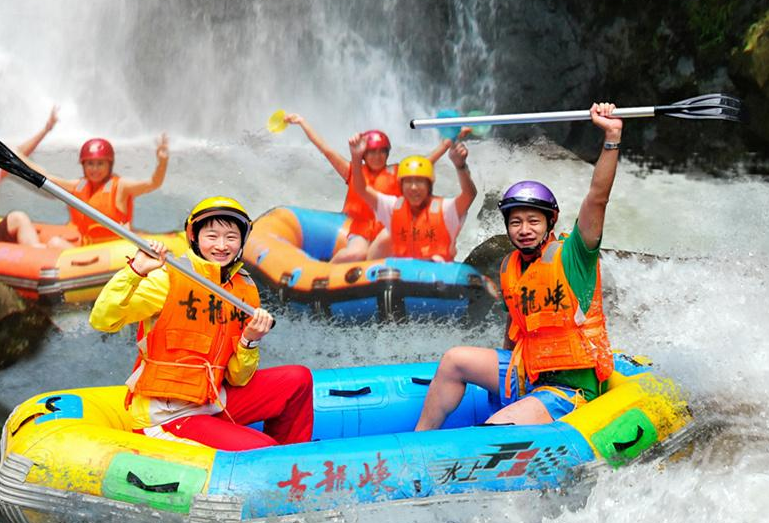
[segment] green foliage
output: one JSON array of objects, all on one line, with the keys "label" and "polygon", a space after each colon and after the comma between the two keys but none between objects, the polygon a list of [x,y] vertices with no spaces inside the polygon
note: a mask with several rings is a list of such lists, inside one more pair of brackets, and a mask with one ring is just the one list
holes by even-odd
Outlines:
[{"label": "green foliage", "polygon": [[702,51],[711,51],[728,45],[730,29],[735,11],[739,6],[740,0],[688,0],[684,5],[688,18],[688,25],[696,40],[696,44]]},{"label": "green foliage", "polygon": [[744,44],[744,51],[748,52],[752,52],[758,44],[758,40],[769,30],[769,11],[767,11],[761,19],[751,25],[746,33],[743,44]]}]

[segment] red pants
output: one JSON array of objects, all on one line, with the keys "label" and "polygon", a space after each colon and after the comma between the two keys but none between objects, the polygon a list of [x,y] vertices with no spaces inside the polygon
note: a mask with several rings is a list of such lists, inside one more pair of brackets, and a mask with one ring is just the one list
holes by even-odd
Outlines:
[{"label": "red pants", "polygon": [[[177,419],[162,426],[164,431],[177,437],[192,440],[217,449],[231,451],[246,450],[276,445],[310,441],[313,427],[313,388],[311,371],[304,366],[291,365],[257,370],[249,383],[241,387],[225,384],[227,402],[226,411],[213,416],[199,415]],[[264,421],[264,432],[245,426],[259,421]]]}]

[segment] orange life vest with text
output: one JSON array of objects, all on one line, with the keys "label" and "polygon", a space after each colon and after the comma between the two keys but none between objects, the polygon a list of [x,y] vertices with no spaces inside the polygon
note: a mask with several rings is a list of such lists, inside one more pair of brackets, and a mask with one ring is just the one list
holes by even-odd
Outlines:
[{"label": "orange life vest with text", "polygon": [[[342,212],[353,219],[348,233],[362,236],[369,241],[373,240],[384,226],[376,220],[374,211],[353,188],[350,183],[351,171],[351,166],[348,172],[348,190]],[[384,194],[401,196],[401,189],[397,177],[397,165],[389,166],[390,170],[386,168],[375,174],[371,172],[365,162],[362,166],[362,172],[367,185]]]},{"label": "orange life vest with text", "polygon": [[[250,320],[249,316],[177,271],[170,269],[168,273],[170,285],[165,304],[156,322],[140,345],[140,366],[143,366],[133,387],[133,393],[149,397],[174,398],[201,404],[217,401],[227,364],[236,348],[243,329]],[[239,270],[221,287],[255,308],[260,304],[258,291],[252,280],[244,270]],[[189,253],[179,261],[190,263],[195,272],[216,283],[220,282],[221,266]]]},{"label": "orange life vest with text", "polygon": [[391,220],[391,232],[394,257],[410,257],[420,259],[429,259],[436,255],[440,256],[446,261],[452,261],[456,253],[455,243],[451,238],[443,216],[443,198],[432,196],[428,205],[424,207],[415,218],[412,214],[411,207],[401,195],[396,202]]},{"label": "orange life vest with text", "polygon": [[[128,199],[126,213],[122,212],[116,207],[117,195],[120,177],[116,175],[112,175],[99,189],[94,190],[92,183],[84,177],[79,181],[72,194],[120,224],[129,228],[133,217],[133,198]],[[81,235],[84,244],[105,242],[119,238],[113,232],[70,206],[70,223],[76,226]]]},{"label": "orange life vest with text", "polygon": [[584,313],[566,278],[561,257],[563,241],[552,239],[542,248],[542,255],[528,266],[525,272],[521,274],[521,251],[514,251],[506,257],[501,266],[500,279],[503,294],[511,319],[508,335],[514,345],[513,362],[523,363],[523,368],[531,383],[536,381],[540,373],[549,371],[594,368],[599,382],[606,381],[613,371],[613,359],[605,325],[602,302],[600,263],[597,267],[596,285],[588,311]]}]

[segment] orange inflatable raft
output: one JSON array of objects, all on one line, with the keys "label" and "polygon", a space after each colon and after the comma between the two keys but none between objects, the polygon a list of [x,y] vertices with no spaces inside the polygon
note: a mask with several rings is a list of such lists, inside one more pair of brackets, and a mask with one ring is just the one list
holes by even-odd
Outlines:
[{"label": "orange inflatable raft", "polygon": [[[112,241],[64,249],[38,248],[0,241],[0,281],[13,288],[23,297],[40,300],[47,303],[65,302],[70,303],[94,301],[104,284],[126,263],[126,258],[134,255],[136,247],[126,240],[118,239]],[[80,243],[80,236],[74,226],[34,223],[42,242],[54,236],[59,236],[74,244]],[[142,237],[158,239],[164,242],[175,255],[183,254],[187,247],[184,235],[178,232],[155,234],[138,232]]]},{"label": "orange inflatable raft", "polygon": [[294,309],[336,318],[363,321],[370,319],[387,320],[407,318],[454,318],[484,316],[498,297],[496,285],[470,265],[456,262],[443,263],[407,258],[391,258],[345,263],[330,263],[331,256],[346,245],[350,221],[344,214],[296,207],[276,207],[254,220],[253,229],[244,250],[244,260],[256,279],[269,288],[279,300]]}]

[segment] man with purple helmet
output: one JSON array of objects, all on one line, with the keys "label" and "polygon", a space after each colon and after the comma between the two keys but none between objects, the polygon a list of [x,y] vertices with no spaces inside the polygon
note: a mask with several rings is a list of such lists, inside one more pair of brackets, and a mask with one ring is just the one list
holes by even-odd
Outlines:
[{"label": "man with purple helmet", "polygon": [[603,313],[598,259],[606,208],[616,172],[623,121],[611,116],[614,104],[601,103],[592,105],[590,112],[593,123],[604,132],[603,148],[595,167],[588,192],[581,205],[577,220],[570,235],[557,239],[552,231],[558,218],[559,208],[555,196],[547,187],[537,181],[521,181],[510,187],[498,204],[504,218],[508,235],[515,249],[503,260],[500,270],[500,284],[508,314],[503,348],[495,349],[467,346],[453,347],[445,353],[429,389],[416,430],[437,429],[461,401],[467,383],[473,383],[487,389],[495,400],[498,410],[487,420],[488,424],[532,424],[547,423],[561,417],[601,394],[613,369],[613,361]]}]

